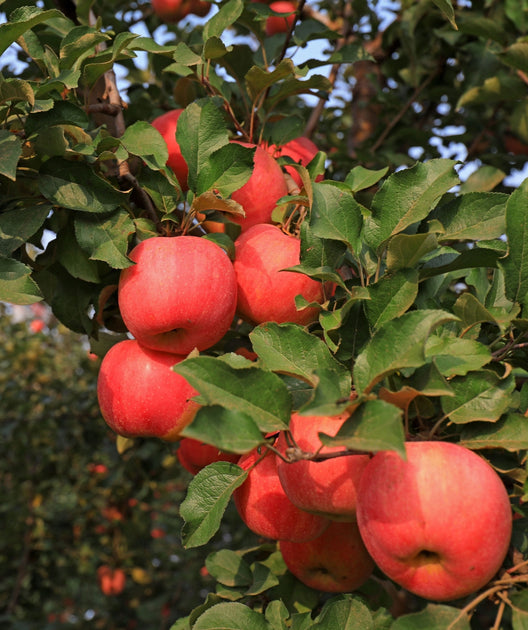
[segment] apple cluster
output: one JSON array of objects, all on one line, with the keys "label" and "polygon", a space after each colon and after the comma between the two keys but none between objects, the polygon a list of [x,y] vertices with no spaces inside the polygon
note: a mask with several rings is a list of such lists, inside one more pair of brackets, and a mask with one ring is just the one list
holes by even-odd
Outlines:
[{"label": "apple cluster", "polygon": [[[134,264],[121,272],[118,288],[119,310],[131,337],[112,346],[102,361],[98,382],[98,398],[103,418],[116,433],[130,437],[154,437],[178,443],[177,455],[181,465],[193,475],[215,460],[235,461],[249,476],[233,493],[234,503],[245,525],[260,537],[276,540],[287,568],[308,586],[327,592],[347,592],[360,588],[377,569],[411,593],[435,601],[455,600],[479,590],[497,573],[508,551],[513,518],[508,496],[500,477],[482,457],[458,444],[438,441],[414,441],[406,443],[406,459],[394,452],[356,453],[339,446],[322,446],[319,434],[335,436],[349,416],[320,417],[292,414],[288,431],[267,437],[269,445],[239,456],[180,435],[198,411],[197,391],[171,368],[193,352],[205,352],[220,343],[235,321],[241,319],[255,325],[267,322],[309,324],[317,320],[320,305],[328,299],[335,287],[287,269],[300,263],[300,240],[272,222],[272,213],[279,200],[288,195],[288,176],[299,189],[303,186],[294,167],[284,172],[275,157],[285,155],[306,166],[318,151],[310,140],[300,138],[283,146],[246,145],[255,147],[253,172],[247,182],[231,196],[244,208],[244,216],[233,217],[240,227],[232,261],[224,249],[208,238],[188,235],[150,237],[136,245],[129,255]],[[167,143],[169,155],[167,165],[174,171],[184,191],[187,187],[187,167],[176,140],[177,122],[182,110],[174,110],[152,121]],[[309,306],[298,310],[295,299],[300,294]]]}]

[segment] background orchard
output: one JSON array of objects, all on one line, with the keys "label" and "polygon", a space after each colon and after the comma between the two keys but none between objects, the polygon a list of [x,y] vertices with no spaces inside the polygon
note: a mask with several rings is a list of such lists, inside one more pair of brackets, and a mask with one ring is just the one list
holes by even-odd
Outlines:
[{"label": "background orchard", "polygon": [[[43,0],[21,7],[19,0],[3,0],[0,30],[0,299],[2,303],[0,399],[3,533],[1,547],[0,626],[8,628],[211,628],[226,622],[233,628],[457,628],[523,628],[528,621],[526,515],[528,268],[525,252],[528,234],[525,164],[528,153],[528,4],[526,0],[300,1],[286,31],[270,29],[268,4],[239,0],[215,1],[206,15],[189,14],[167,23],[147,1]],[[402,450],[407,436],[459,442],[488,460],[505,483],[514,515],[512,542],[500,574],[483,589],[460,601],[438,604],[406,593],[378,571],[356,592],[334,596],[310,589],[287,572],[274,542],[264,541],[245,529],[229,497],[244,476],[224,461],[193,477],[177,460],[177,443],[117,437],[105,424],[97,404],[96,379],[107,350],[127,337],[115,290],[134,244],[157,235],[185,233],[212,239],[234,257],[239,209],[229,198],[251,176],[252,153],[230,147],[230,139],[281,146],[302,134],[312,140],[320,151],[307,168],[297,168],[302,183],[281,200],[272,217],[301,236],[300,272],[339,287],[310,326],[248,323],[237,319],[220,342],[183,362],[178,369],[200,393],[204,405],[188,434],[238,454],[265,444],[266,433],[287,429],[291,411],[322,416],[354,411],[339,444],[360,451]],[[183,109],[177,137],[189,168],[188,191],[167,166],[167,146],[150,122],[176,108]],[[224,221],[225,232],[206,233],[199,219]],[[216,499],[208,502],[207,484],[218,482]],[[271,406],[266,392],[272,385],[278,393]]]}]

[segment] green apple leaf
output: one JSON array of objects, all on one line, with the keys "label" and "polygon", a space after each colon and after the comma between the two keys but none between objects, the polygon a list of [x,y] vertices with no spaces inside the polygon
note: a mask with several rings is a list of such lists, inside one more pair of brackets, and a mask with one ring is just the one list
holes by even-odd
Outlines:
[{"label": "green apple leaf", "polygon": [[37,284],[31,277],[31,269],[23,263],[13,259],[2,256],[0,256],[0,301],[22,305],[31,304],[40,301],[43,296]]},{"label": "green apple leaf", "polygon": [[457,376],[465,376],[468,372],[478,370],[491,361],[491,352],[489,348],[483,344],[475,340],[452,337],[444,337],[433,335],[426,340],[425,353],[426,358],[434,361],[441,374],[447,377]]},{"label": "green apple leaf", "polygon": [[508,240],[508,255],[498,263],[504,271],[506,295],[510,300],[526,305],[528,301],[528,214],[525,210],[528,206],[528,179],[525,179],[521,185],[511,194],[506,206],[506,233]]},{"label": "green apple leaf", "polygon": [[387,251],[387,269],[392,272],[408,268],[415,268],[423,257],[438,248],[437,234],[433,233],[410,234],[397,234],[389,240]]},{"label": "green apple leaf", "polygon": [[371,170],[359,165],[351,170],[345,178],[345,182],[350,188],[352,192],[357,192],[371,187],[378,183],[388,172],[388,167],[378,170]]},{"label": "green apple leaf", "polygon": [[0,153],[3,157],[0,161],[0,174],[12,180],[16,180],[16,172],[19,159],[22,153],[22,140],[7,130],[0,130]]},{"label": "green apple leaf", "polygon": [[52,204],[44,203],[39,205],[20,208],[6,211],[0,214],[0,255],[4,256],[8,256],[21,246],[42,227],[47,217],[52,209]]},{"label": "green apple leaf", "polygon": [[345,243],[352,252],[360,252],[362,247],[360,236],[363,223],[363,217],[362,206],[356,201],[351,192],[333,184],[321,182],[313,184],[313,204],[310,219],[310,227],[314,234],[320,238],[337,240]]},{"label": "green apple leaf", "polygon": [[449,417],[450,421],[457,424],[464,424],[477,421],[496,422],[509,408],[512,403],[512,395],[515,388],[515,379],[512,373],[506,378],[501,379],[492,371],[483,370],[479,372],[472,372],[467,375],[454,378],[449,382],[455,396],[441,398],[442,409],[445,415]]},{"label": "green apple leaf", "polygon": [[241,188],[248,180],[253,170],[255,148],[245,147],[237,143],[228,143],[212,153],[199,171],[198,176],[196,192],[200,194],[211,189],[216,189],[223,197],[227,197],[235,191]]},{"label": "green apple leaf", "polygon": [[158,170],[165,167],[168,157],[168,152],[167,145],[161,134],[149,123],[142,121],[137,121],[128,127],[120,139],[121,142],[129,154],[140,157],[151,169]]},{"label": "green apple leaf", "polygon": [[191,424],[180,433],[185,437],[189,437],[217,447],[221,450],[241,454],[246,453],[264,442],[262,433],[250,415],[215,405],[200,407]]},{"label": "green apple leaf", "polygon": [[333,598],[325,603],[320,613],[315,620],[314,624],[310,626],[310,630],[374,630],[374,624],[371,612],[365,603],[358,597],[351,595],[345,595]]},{"label": "green apple leaf", "polygon": [[457,608],[445,605],[435,604],[429,604],[421,611],[401,616],[393,623],[390,630],[425,630],[447,630],[471,630],[469,617],[467,613]]},{"label": "green apple leaf", "polygon": [[425,344],[433,329],[444,323],[457,320],[455,316],[445,311],[424,309],[405,313],[399,317],[383,324],[374,334],[357,358],[353,371],[353,378],[356,389],[360,395],[366,394],[381,380],[390,373],[406,368],[419,367],[426,363],[425,350]]},{"label": "green apple leaf", "polygon": [[452,5],[451,0],[433,0],[434,4],[438,7],[444,16],[455,30],[459,30],[458,29],[455,19],[455,14],[454,9]]},{"label": "green apple leaf", "polygon": [[251,417],[261,431],[267,432],[285,429],[289,424],[291,401],[287,388],[278,375],[255,366],[249,361],[238,367],[229,364],[226,360],[205,356],[188,358],[174,366],[173,370],[185,377],[200,394],[200,400],[207,405],[219,405]]},{"label": "green apple leaf", "polygon": [[367,218],[365,225],[365,237],[368,244],[377,250],[392,236],[403,231],[426,217],[445,193],[460,182],[454,168],[456,161],[445,159],[434,159],[424,163],[418,163],[411,168],[398,171],[389,176],[374,197],[371,208],[372,216]]},{"label": "green apple leaf", "polygon": [[217,581],[226,586],[235,587],[246,586],[250,586],[253,580],[250,565],[239,553],[228,549],[224,549],[208,555],[205,566],[209,572]]},{"label": "green apple leaf", "polygon": [[88,214],[76,215],[74,222],[76,239],[83,250],[87,253],[91,260],[98,260],[106,262],[111,267],[117,269],[124,269],[132,264],[127,255],[129,236],[135,232],[135,224],[126,210],[120,210],[109,215],[96,215]]},{"label": "green apple leaf", "polygon": [[24,6],[14,10],[9,16],[9,21],[0,25],[0,55],[4,53],[8,47],[27,31],[44,22],[54,19],[59,19],[68,23],[70,28],[74,28],[74,24],[65,18],[63,13],[55,9],[49,10],[43,10],[40,8],[28,6]]},{"label": "green apple leaf", "polygon": [[252,582],[244,594],[246,596],[253,596],[258,595],[279,584],[279,579],[267,566],[260,562],[257,562],[251,565],[252,573]]},{"label": "green apple leaf", "polygon": [[384,450],[391,450],[395,451],[405,458],[405,435],[402,422],[402,410],[391,404],[382,400],[368,400],[357,408],[342,426],[334,437],[322,433],[318,434],[323,445],[344,446],[353,450],[374,452]]},{"label": "green apple leaf", "polygon": [[86,164],[82,162],[75,162],[58,157],[54,157],[45,162],[40,169],[40,176],[38,182],[41,194],[49,201],[55,205],[70,209],[93,213],[105,213],[114,211],[127,200],[128,194],[117,190],[106,181],[100,177]]},{"label": "green apple leaf", "polygon": [[460,444],[470,449],[489,449],[498,448],[513,452],[528,449],[528,424],[525,416],[519,413],[508,413],[495,423],[482,422],[476,422],[463,427],[460,438]]},{"label": "green apple leaf", "polygon": [[240,16],[244,8],[244,4],[243,0],[230,0],[222,5],[219,11],[208,20],[204,27],[203,36],[204,41],[206,41],[212,37],[219,37],[223,34],[225,30],[231,28]]},{"label": "green apple leaf", "polygon": [[391,320],[401,315],[411,307],[415,300],[418,293],[418,274],[417,270],[410,270],[401,271],[394,274],[384,276],[377,282],[368,287],[369,299],[364,302],[366,315],[370,325],[374,329]]},{"label": "green apple leaf", "polygon": [[268,623],[263,615],[245,605],[238,602],[226,602],[217,604],[200,615],[192,627],[195,630],[269,630]]},{"label": "green apple leaf", "polygon": [[222,518],[233,491],[243,483],[247,477],[247,472],[243,470],[237,465],[222,461],[211,464],[197,473],[189,485],[186,497],[180,507],[180,515],[184,521],[182,532],[182,540],[185,548],[191,548],[206,544],[218,530]]}]

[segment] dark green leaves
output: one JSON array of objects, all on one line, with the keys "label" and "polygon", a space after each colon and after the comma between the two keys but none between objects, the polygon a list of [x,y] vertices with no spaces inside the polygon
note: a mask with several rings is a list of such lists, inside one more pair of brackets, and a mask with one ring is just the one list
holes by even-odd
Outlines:
[{"label": "dark green leaves", "polygon": [[0,300],[16,304],[29,304],[42,300],[42,295],[37,285],[31,277],[31,269],[22,263],[6,257],[0,256]]},{"label": "dark green leaves", "polygon": [[2,157],[0,161],[0,174],[12,180],[16,180],[16,170],[18,162],[22,152],[22,142],[18,137],[6,130],[0,130],[0,154]]}]

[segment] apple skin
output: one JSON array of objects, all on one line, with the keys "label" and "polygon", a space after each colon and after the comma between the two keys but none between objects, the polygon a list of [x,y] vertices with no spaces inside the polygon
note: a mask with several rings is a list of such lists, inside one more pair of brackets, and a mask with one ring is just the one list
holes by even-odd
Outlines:
[{"label": "apple skin", "polygon": [[167,166],[171,168],[178,180],[181,188],[184,192],[188,190],[188,185],[187,181],[188,175],[188,166],[182,155],[180,147],[175,137],[177,126],[177,122],[184,109],[174,109],[163,114],[154,119],[151,123],[153,127],[157,129],[164,139],[168,150],[169,156],[167,162]]},{"label": "apple skin", "polygon": [[323,283],[297,272],[282,271],[283,269],[300,264],[300,240],[283,232],[277,225],[261,224],[252,227],[241,234],[235,241],[235,257],[234,266],[238,287],[237,313],[244,319],[254,324],[272,321],[278,323],[290,322],[305,325],[317,321],[319,311],[318,307],[308,307],[297,311],[294,296],[301,295],[309,302],[324,303],[333,289],[328,283]]},{"label": "apple skin", "polygon": [[[265,32],[268,37],[278,33],[287,33],[295,20],[295,12],[291,15],[283,17],[275,16],[270,16],[266,19],[265,28]],[[279,13],[287,13],[296,11],[296,7],[294,3],[287,0],[278,0],[269,4],[270,9]]]},{"label": "apple skin", "polygon": [[123,270],[120,275],[118,290],[118,303],[123,320],[130,333],[146,347],[175,354],[186,355],[195,348],[202,351],[216,344],[229,329],[235,313],[237,298],[237,285],[233,265],[224,250],[214,243],[204,238],[193,236],[153,237],[139,243],[131,252],[129,256],[136,264]]},{"label": "apple skin", "polygon": [[198,403],[190,399],[199,393],[180,375],[170,369],[181,361],[184,357],[145,348],[135,340],[127,339],[116,344],[107,352],[101,363],[97,384],[98,401],[103,418],[111,429],[118,434],[127,437],[156,437],[166,441],[176,441],[179,437],[179,432],[192,421],[199,407]]},{"label": "apple skin", "polygon": [[360,484],[358,496],[357,520],[364,543],[378,567],[392,580],[415,595],[434,601],[450,601],[469,595],[487,584],[498,571],[508,550],[512,529],[512,513],[507,492],[500,478],[487,462],[474,452],[458,444],[440,441],[406,442],[407,462],[394,452],[386,451],[377,453],[365,468]]},{"label": "apple skin", "polygon": [[211,8],[211,3],[201,0],[152,0],[151,4],[154,12],[160,19],[166,22],[178,22],[188,15],[193,14],[204,17],[208,14]]},{"label": "apple skin", "polygon": [[363,542],[356,522],[341,522],[333,521],[321,535],[310,541],[300,543],[284,541],[279,541],[279,548],[284,561],[289,571],[307,586],[325,592],[349,592],[357,589],[364,584],[371,575],[375,566]]},{"label": "apple skin", "polygon": [[245,212],[245,218],[234,215],[230,216],[231,221],[239,224],[243,232],[253,225],[272,222],[271,216],[278,200],[288,195],[288,187],[281,168],[274,158],[261,146],[236,140],[235,142],[245,147],[251,148],[255,147],[253,172],[247,182],[239,189],[231,194],[231,198],[240,204]]},{"label": "apple skin", "polygon": [[[362,474],[371,457],[367,454],[357,454],[338,457],[319,462],[304,460],[288,463],[277,457],[277,469],[280,481],[287,495],[294,504],[301,509],[328,517],[333,520],[356,521],[356,512],[357,492]],[[288,427],[298,447],[307,452],[317,452],[321,454],[336,453],[346,450],[341,446],[322,446],[317,433],[325,433],[334,437],[349,415],[331,416],[303,416],[293,413]],[[277,444],[277,449],[284,454],[287,445],[285,437],[282,433]]]},{"label": "apple skin", "polygon": [[257,448],[242,456],[237,464],[245,470],[256,464],[249,472],[246,481],[233,492],[233,498],[237,511],[248,528],[260,536],[274,540],[286,540],[300,542],[311,540],[321,534],[329,524],[328,520],[322,517],[305,512],[293,505],[286,495],[278,478],[275,453],[268,451],[259,462],[262,455]]},{"label": "apple skin", "polygon": [[[280,146],[270,144],[267,148],[268,152],[276,158],[286,156],[303,166],[307,166],[311,160],[315,157],[319,150],[313,141],[306,137],[298,137]],[[294,167],[286,165],[284,167],[286,171],[292,178],[300,189],[302,186],[302,180],[300,175]],[[323,175],[318,175],[315,181],[318,182],[323,180]]]},{"label": "apple skin", "polygon": [[193,438],[184,437],[180,440],[176,454],[181,465],[189,472],[194,475],[211,463],[218,461],[227,461],[233,463],[237,463],[241,455],[221,451],[216,447],[202,442]]}]

